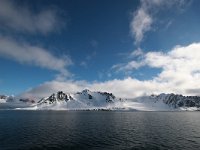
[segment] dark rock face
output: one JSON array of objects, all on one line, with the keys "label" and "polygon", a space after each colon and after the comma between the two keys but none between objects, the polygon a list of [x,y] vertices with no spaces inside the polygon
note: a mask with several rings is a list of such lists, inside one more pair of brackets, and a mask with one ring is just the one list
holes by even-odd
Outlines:
[{"label": "dark rock face", "polygon": [[5,95],[0,95],[0,99],[6,99],[8,97]]},{"label": "dark rock face", "polygon": [[106,102],[111,103],[113,103],[113,99],[117,98],[111,93],[105,92],[97,92],[100,94],[104,96],[106,96]]},{"label": "dark rock face", "polygon": [[26,103],[34,103],[36,102],[32,99],[31,99],[25,98],[27,99],[19,99],[19,101]]},{"label": "dark rock face", "polygon": [[106,102],[110,103],[114,103],[113,102],[108,95],[106,98]]},{"label": "dark rock face", "polygon": [[[180,107],[195,107],[199,108],[200,106],[200,97],[198,96],[187,96],[172,94],[166,94],[163,100],[163,102],[175,108]],[[163,97],[160,95],[158,96],[156,97],[158,98]]]},{"label": "dark rock face", "polygon": [[72,96],[70,95],[65,95],[65,100],[66,102],[70,100],[74,100]]},{"label": "dark rock face", "polygon": [[49,97],[49,101],[52,103],[56,101],[56,98],[54,93]]},{"label": "dark rock face", "polygon": [[58,91],[57,94],[57,99],[62,100],[64,100],[66,94],[61,91]]},{"label": "dark rock face", "polygon": [[[96,92],[99,94],[105,97],[106,102],[111,103],[113,103],[113,101],[116,97],[111,93],[105,92]],[[92,92],[87,89],[86,89],[81,92],[77,92],[76,94],[80,94],[86,96],[87,97],[88,95],[88,99],[91,99],[92,101],[93,97],[91,94],[88,93]]]},{"label": "dark rock face", "polygon": [[93,99],[92,95],[88,94],[88,98],[91,99]]},{"label": "dark rock face", "polygon": [[55,94],[54,92],[52,95],[45,99],[46,98],[43,98],[39,101],[38,102],[39,104],[43,103],[47,103],[51,104],[56,102],[57,101],[66,101],[66,102],[70,100],[74,100],[72,96],[64,93],[63,91],[59,91]]},{"label": "dark rock face", "polygon": [[111,93],[105,92],[99,92],[100,94],[105,95],[113,99],[117,98]]}]

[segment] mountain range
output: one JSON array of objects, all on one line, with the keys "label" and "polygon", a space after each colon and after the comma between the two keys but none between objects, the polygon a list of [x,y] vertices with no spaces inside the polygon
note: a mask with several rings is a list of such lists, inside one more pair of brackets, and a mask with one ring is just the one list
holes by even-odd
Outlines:
[{"label": "mountain range", "polygon": [[135,98],[129,99],[119,98],[115,96],[111,93],[105,92],[95,92],[85,89],[83,91],[71,94],[65,93],[63,91],[59,91],[48,96],[38,100],[36,99],[24,98],[16,97],[12,96],[0,95],[0,109],[16,109],[39,110],[114,110],[137,111],[181,111],[185,110],[190,111],[196,111],[200,110],[200,96],[186,96],[174,94],[173,93],[169,94],[164,94],[164,93],[157,95],[143,96]]}]

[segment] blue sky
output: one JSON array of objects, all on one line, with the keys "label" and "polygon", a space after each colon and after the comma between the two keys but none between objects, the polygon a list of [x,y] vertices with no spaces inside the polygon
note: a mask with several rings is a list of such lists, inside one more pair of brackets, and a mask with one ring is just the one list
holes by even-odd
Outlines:
[{"label": "blue sky", "polygon": [[200,24],[200,2],[197,0],[171,0],[167,1],[161,0],[116,0],[115,2],[103,0],[45,0],[41,1],[23,0],[16,1],[10,0],[0,0],[0,66],[1,70],[0,77],[0,93],[5,94],[21,94],[27,96],[46,95],[57,90],[63,90],[67,92],[73,92],[87,88],[94,90],[104,90],[112,92],[118,96],[126,97],[130,97],[153,93],[170,92],[193,95],[197,95],[200,88],[196,83],[199,79],[198,59],[200,51],[199,40],[200,42],[200,32],[199,28]]}]

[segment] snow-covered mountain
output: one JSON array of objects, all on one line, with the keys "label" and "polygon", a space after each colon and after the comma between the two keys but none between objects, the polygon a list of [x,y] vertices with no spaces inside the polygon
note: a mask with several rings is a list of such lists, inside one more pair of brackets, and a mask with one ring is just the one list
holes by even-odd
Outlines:
[{"label": "snow-covered mountain", "polygon": [[10,109],[23,108],[32,107],[35,102],[34,100],[28,99],[19,98],[14,96],[0,95],[0,109]]},{"label": "snow-covered mountain", "polygon": [[6,95],[0,95],[0,103],[6,103],[6,102],[8,98],[8,96]]},{"label": "snow-covered mountain", "polygon": [[69,94],[59,91],[39,100],[35,99],[13,97],[13,96],[0,95],[0,108],[19,109],[27,109],[42,110],[46,109],[57,110],[126,110],[147,111],[172,111],[187,110],[191,111],[196,110],[200,110],[200,96],[186,96],[173,94],[163,94],[139,97],[131,99],[124,99],[115,97],[112,93],[104,92],[93,92],[86,89],[81,92],[78,92],[73,94]]},{"label": "snow-covered mountain", "polygon": [[180,108],[185,109],[196,108],[196,109],[200,108],[200,97],[198,96],[189,96],[177,95],[172,93],[170,94],[161,94],[156,97],[157,101],[162,101],[169,106],[173,108]]},{"label": "snow-covered mountain", "polygon": [[59,109],[78,110],[83,110],[89,109],[87,110],[100,109],[116,109],[121,106],[122,106],[123,102],[123,100],[119,98],[116,98],[112,93],[102,92],[92,92],[86,89],[81,92],[78,92],[74,94],[67,94],[61,91],[54,93],[48,97],[44,98],[43,98],[37,102],[37,109]]},{"label": "snow-covered mountain", "polygon": [[171,93],[172,94],[165,94],[164,93],[157,95],[145,96],[139,97],[132,99],[127,100],[125,104],[125,109],[133,109],[143,111],[182,111],[180,110],[195,111],[200,110],[200,97],[198,96],[187,96],[179,95]]}]

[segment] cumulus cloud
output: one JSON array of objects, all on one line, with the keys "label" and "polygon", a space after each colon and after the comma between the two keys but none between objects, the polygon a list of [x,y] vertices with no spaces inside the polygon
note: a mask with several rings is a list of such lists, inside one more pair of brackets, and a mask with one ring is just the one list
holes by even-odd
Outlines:
[{"label": "cumulus cloud", "polygon": [[36,87],[29,89],[25,92],[20,95],[20,96],[24,97],[35,98],[42,98],[50,95],[55,92],[57,92],[61,90],[66,92],[69,93],[73,93],[79,91],[80,91],[85,88],[87,88],[87,83],[84,81],[70,81],[72,80],[66,81],[59,81],[55,80],[53,81],[48,81]]},{"label": "cumulus cloud", "polygon": [[69,93],[74,92],[80,91],[86,88],[96,91],[105,91],[114,93],[117,97],[131,98],[144,95],[149,95],[153,93],[155,94],[166,93],[172,93],[188,95],[200,95],[200,61],[199,62],[200,56],[200,43],[194,43],[187,46],[177,46],[168,52],[164,53],[160,52],[149,52],[144,55],[143,64],[150,67],[156,68],[160,68],[163,70],[150,80],[139,80],[135,78],[128,77],[124,79],[115,79],[103,82],[98,82],[76,81],[63,81],[65,82],[53,81],[47,82],[24,93],[24,95],[33,97],[41,95],[42,96],[48,96],[53,92],[57,92],[58,90],[62,90]]},{"label": "cumulus cloud", "polygon": [[66,68],[68,65],[72,64],[72,62],[70,58],[66,55],[67,56],[59,57],[55,56],[47,50],[41,47],[35,46],[33,46],[27,43],[21,42],[19,42],[10,38],[1,37],[0,35],[0,56],[3,57],[14,60],[20,63],[24,64],[28,64],[45,68],[58,71],[64,75],[67,76],[70,74]]},{"label": "cumulus cloud", "polygon": [[154,81],[148,82],[143,82],[136,79],[133,79],[129,77],[123,80],[120,80],[116,79],[104,82],[92,82],[92,83],[85,81],[66,81],[62,82],[58,81],[52,81],[46,82],[38,86],[39,87],[32,88],[20,95],[23,97],[36,98],[40,98],[48,96],[55,92],[62,90],[63,91],[69,93],[74,93],[80,91],[84,89],[89,89],[95,91],[102,91],[111,92],[117,95],[115,96],[128,98],[129,97],[134,97],[146,94],[149,90],[149,88],[156,90],[158,86],[154,84],[153,87],[150,83]]},{"label": "cumulus cloud", "polygon": [[[180,46],[176,47],[167,53],[155,52],[151,52],[147,53],[144,60],[146,64],[147,65],[151,67],[161,68],[164,70],[158,75],[157,80],[168,82],[173,82],[181,85],[186,88],[191,86],[194,87],[198,87],[198,84],[195,84],[200,80],[199,76],[200,66],[199,58],[200,60],[200,43],[193,43],[193,44],[183,47]],[[186,84],[186,83],[190,83],[191,84]]]},{"label": "cumulus cloud", "polygon": [[150,80],[144,80],[142,81],[134,78],[128,77],[124,79],[115,79],[103,82],[98,82],[76,81],[62,81],[64,82],[56,81],[50,81],[28,90],[27,92],[23,93],[23,96],[36,97],[40,97],[47,96],[54,92],[61,90],[70,93],[80,91],[86,88],[96,91],[105,91],[114,93],[117,97],[131,98],[143,95],[158,94],[163,93],[170,93],[172,92],[177,94],[192,95],[200,95],[200,84],[199,86],[200,80],[200,43],[194,43],[187,46],[177,46],[168,52],[164,53],[160,52],[149,52],[145,54],[143,60],[140,60],[147,66],[155,68],[160,68],[163,70]]},{"label": "cumulus cloud", "polygon": [[153,23],[154,25],[156,19],[155,18],[156,14],[161,10],[162,7],[162,10],[172,8],[170,7],[176,6],[176,10],[180,10],[182,11],[188,5],[189,5],[191,0],[140,0],[141,4],[139,8],[134,12],[133,11],[132,17],[133,15],[130,25],[131,34],[135,39],[135,44],[140,44],[140,43],[143,39],[146,32],[150,31],[152,28]]},{"label": "cumulus cloud", "polygon": [[16,31],[19,31],[33,33],[43,33],[45,34],[55,30],[56,29],[64,24],[59,17],[58,12],[56,9],[52,8],[45,9],[38,12],[34,12],[30,10],[27,6],[17,4],[17,1],[9,0],[0,0],[0,19],[1,27],[12,29]]},{"label": "cumulus cloud", "polygon": [[[136,61],[131,61],[118,67],[117,70],[124,71],[128,71],[136,69],[143,66],[148,66],[152,68],[161,68],[162,70],[160,73],[155,76],[152,80],[140,81],[136,79],[129,78],[130,82],[130,83],[134,81],[138,81],[137,83],[144,88],[143,92],[149,93],[154,92],[152,93],[167,92],[172,92],[180,94],[199,95],[199,91],[195,89],[200,89],[200,85],[198,84],[200,81],[200,60],[199,62],[200,56],[200,43],[194,43],[187,46],[177,46],[175,47],[171,50],[165,53],[163,52],[149,52],[145,54],[143,54],[143,59]],[[146,88],[148,84],[149,85],[148,88]],[[138,89],[137,87],[133,90]]]},{"label": "cumulus cloud", "polygon": [[90,82],[92,83],[85,81],[66,81],[62,82],[58,81],[52,81],[46,82],[36,87],[30,89],[20,95],[21,97],[32,98],[36,98],[38,99],[51,95],[51,94],[61,90],[67,93],[74,93],[78,91],[82,91],[84,89],[89,89],[93,91],[104,91],[113,93],[115,96],[123,98],[132,98],[144,95],[149,95],[153,93],[156,94],[163,93],[161,92],[169,93],[175,90],[175,87],[171,88],[173,86],[172,85],[165,83],[162,84],[153,80],[143,81],[129,77],[128,78],[122,79],[116,79],[108,81],[102,82]]}]

